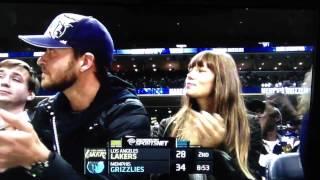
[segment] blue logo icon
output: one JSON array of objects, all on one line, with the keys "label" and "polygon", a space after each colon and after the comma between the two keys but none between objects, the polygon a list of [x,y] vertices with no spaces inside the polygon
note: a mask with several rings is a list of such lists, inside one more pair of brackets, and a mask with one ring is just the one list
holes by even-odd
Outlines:
[{"label": "blue logo icon", "polygon": [[87,170],[92,174],[98,174],[102,172],[104,170],[105,166],[103,161],[88,161],[87,166]]},{"label": "blue logo icon", "polygon": [[185,140],[180,140],[176,139],[176,147],[179,148],[188,148],[189,146],[189,141]]}]

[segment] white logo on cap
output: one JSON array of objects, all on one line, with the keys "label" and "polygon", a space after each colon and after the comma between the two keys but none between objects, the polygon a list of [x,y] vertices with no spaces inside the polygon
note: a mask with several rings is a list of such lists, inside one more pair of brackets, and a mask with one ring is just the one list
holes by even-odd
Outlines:
[{"label": "white logo on cap", "polygon": [[62,21],[58,22],[58,25],[54,28],[52,32],[50,32],[51,37],[55,39],[58,38],[62,37],[66,31],[68,29],[66,28],[74,27],[70,24],[62,24],[65,22],[60,22]]},{"label": "white logo on cap", "polygon": [[52,22],[49,26],[45,33],[45,35],[49,35],[52,38],[56,39],[61,37],[64,35],[68,28],[73,27],[71,23],[76,22],[80,20],[85,17],[85,16],[69,13],[63,13],[65,14],[58,15]]}]

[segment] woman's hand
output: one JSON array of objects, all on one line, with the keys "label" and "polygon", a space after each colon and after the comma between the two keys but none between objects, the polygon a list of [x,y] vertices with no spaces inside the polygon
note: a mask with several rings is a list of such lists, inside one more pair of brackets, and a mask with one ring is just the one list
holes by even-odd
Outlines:
[{"label": "woman's hand", "polygon": [[196,128],[198,132],[198,142],[201,147],[214,148],[215,148],[221,144],[224,140],[226,133],[226,128],[224,123],[224,119],[218,114],[214,113],[214,115],[204,111],[199,112],[193,111],[194,114],[196,118],[195,119]]}]

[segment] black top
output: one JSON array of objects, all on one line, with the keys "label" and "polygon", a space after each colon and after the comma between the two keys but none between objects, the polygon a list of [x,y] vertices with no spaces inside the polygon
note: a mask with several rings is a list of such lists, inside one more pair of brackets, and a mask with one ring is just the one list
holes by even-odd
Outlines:
[{"label": "black top", "polygon": [[[206,177],[211,180],[216,179],[216,180],[223,179],[235,179],[239,180],[243,179],[247,179],[240,169],[235,159],[235,157],[232,153],[228,154],[222,146],[214,150],[214,155],[215,159],[214,164],[214,174]],[[259,172],[259,166],[258,161],[261,150],[262,144],[261,134],[261,130],[260,126],[253,116],[249,115],[249,119],[251,134],[249,154],[249,167],[252,173],[257,179],[261,179]],[[171,118],[167,118],[162,120],[159,125],[152,126],[152,130],[151,135],[155,137],[165,137],[169,136],[171,130],[171,126],[173,122]],[[189,179],[189,175],[169,175],[165,174],[163,175],[154,175],[151,177],[155,180],[156,179]]]}]

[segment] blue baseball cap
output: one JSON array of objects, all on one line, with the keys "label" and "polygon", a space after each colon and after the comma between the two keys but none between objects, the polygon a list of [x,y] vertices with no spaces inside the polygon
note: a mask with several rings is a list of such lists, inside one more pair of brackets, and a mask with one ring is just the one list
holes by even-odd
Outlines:
[{"label": "blue baseball cap", "polygon": [[97,59],[98,56],[99,60],[97,61],[105,61],[106,65],[111,65],[112,61],[114,46],[112,38],[106,27],[103,24],[93,17],[70,13],[63,13],[55,17],[43,35],[20,35],[17,37],[27,43],[37,47],[46,48],[74,48],[79,50],[82,52],[90,52],[94,54]]}]

